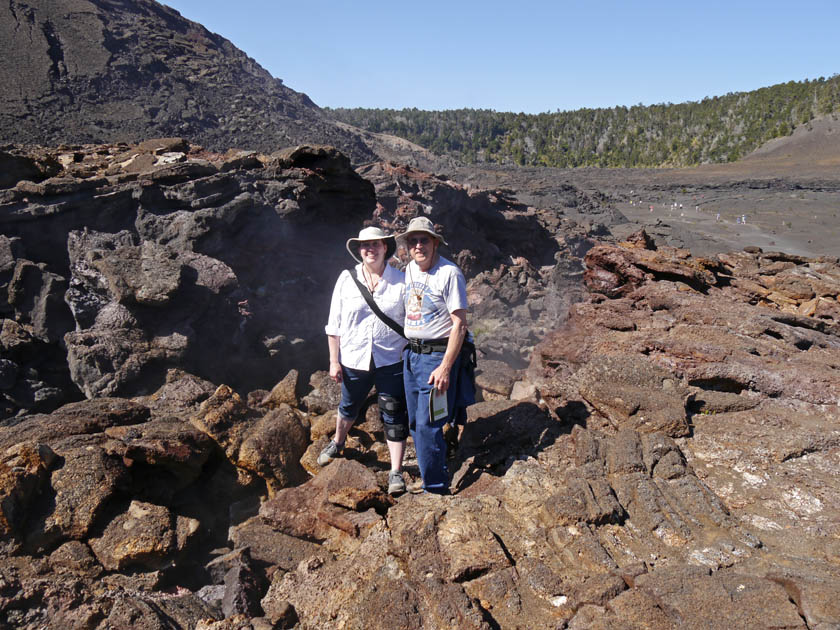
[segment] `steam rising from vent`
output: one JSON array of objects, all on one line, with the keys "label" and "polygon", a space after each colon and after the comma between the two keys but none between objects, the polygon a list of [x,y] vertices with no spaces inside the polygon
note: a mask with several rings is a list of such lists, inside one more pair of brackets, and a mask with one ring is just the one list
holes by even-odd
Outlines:
[{"label": "steam rising from vent", "polygon": [[517,369],[527,367],[534,348],[548,332],[561,326],[567,319],[571,305],[581,300],[584,292],[582,263],[578,260],[560,257],[558,264],[536,270],[520,258],[515,264],[479,274],[470,283],[472,318],[470,327],[477,339],[477,345],[485,358],[502,361]]}]

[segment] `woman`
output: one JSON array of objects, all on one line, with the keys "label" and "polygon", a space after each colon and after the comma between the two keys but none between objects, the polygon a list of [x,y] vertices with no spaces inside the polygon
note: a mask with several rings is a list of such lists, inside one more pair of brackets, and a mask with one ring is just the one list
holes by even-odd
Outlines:
[{"label": "woman", "polygon": [[341,384],[342,395],[337,415],[335,437],[319,454],[318,465],[325,466],[342,452],[347,435],[371,389],[375,384],[391,462],[388,492],[395,495],[406,491],[401,471],[408,429],[404,395],[402,353],[407,341],[375,314],[362,295],[367,290],[381,311],[400,324],[404,319],[404,273],[387,264],[396,249],[396,239],[377,227],[367,227],[360,231],[358,238],[349,238],[346,246],[352,257],[360,263],[351,271],[342,271],[334,289],[326,331],[330,355],[330,377]]}]

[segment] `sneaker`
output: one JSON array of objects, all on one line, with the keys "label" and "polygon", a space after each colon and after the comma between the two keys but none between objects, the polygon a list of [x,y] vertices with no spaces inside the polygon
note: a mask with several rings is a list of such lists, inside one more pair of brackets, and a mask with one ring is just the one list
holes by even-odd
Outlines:
[{"label": "sneaker", "polygon": [[338,457],[342,449],[332,439],[327,446],[322,450],[317,459],[318,465],[323,467],[330,463],[334,458]]},{"label": "sneaker", "polygon": [[394,495],[401,494],[406,491],[406,485],[401,472],[391,470],[389,476],[388,495]]}]

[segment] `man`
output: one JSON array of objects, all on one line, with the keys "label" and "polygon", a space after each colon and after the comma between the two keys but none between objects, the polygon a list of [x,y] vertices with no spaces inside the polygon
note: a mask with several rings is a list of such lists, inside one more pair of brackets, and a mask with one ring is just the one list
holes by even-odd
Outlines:
[{"label": "man", "polygon": [[[474,391],[471,378],[461,373],[469,359],[461,355],[467,329],[466,281],[459,267],[439,254],[440,244],[447,245],[427,217],[418,217],[411,220],[406,231],[397,238],[407,249],[412,259],[406,269],[405,333],[410,343],[405,352],[403,373],[410,432],[413,438],[425,492],[449,495],[449,479],[446,463],[446,445],[443,433],[444,424],[462,422],[463,408],[474,401]],[[445,412],[433,418],[430,412],[430,395],[433,390],[446,396]]]}]

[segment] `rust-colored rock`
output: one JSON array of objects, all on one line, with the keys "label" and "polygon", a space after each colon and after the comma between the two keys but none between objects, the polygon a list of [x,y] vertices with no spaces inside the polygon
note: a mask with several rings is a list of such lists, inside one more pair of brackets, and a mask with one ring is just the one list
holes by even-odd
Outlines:
[{"label": "rust-colored rock", "polygon": [[342,541],[347,534],[352,538],[364,537],[372,526],[381,521],[376,511],[385,511],[393,502],[381,489],[374,474],[356,461],[339,458],[323,469],[318,476],[303,485],[280,490],[260,508],[260,516],[278,531],[301,538],[322,542],[332,538]]}]

